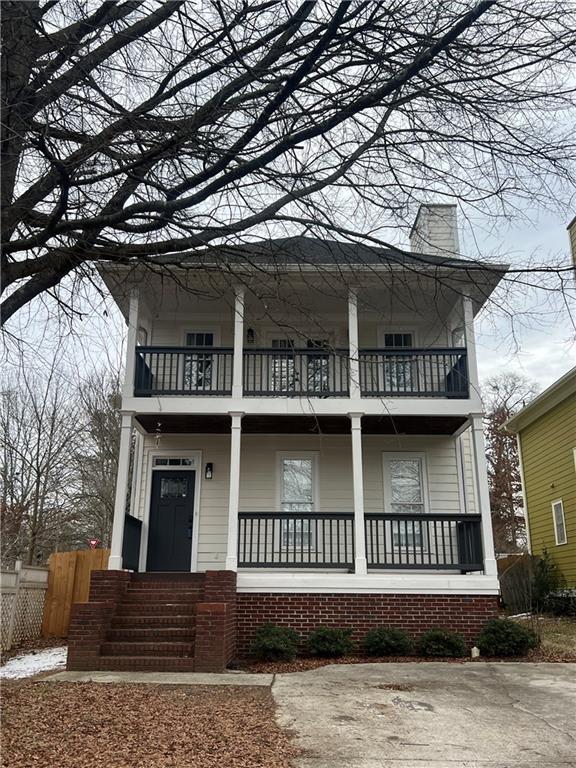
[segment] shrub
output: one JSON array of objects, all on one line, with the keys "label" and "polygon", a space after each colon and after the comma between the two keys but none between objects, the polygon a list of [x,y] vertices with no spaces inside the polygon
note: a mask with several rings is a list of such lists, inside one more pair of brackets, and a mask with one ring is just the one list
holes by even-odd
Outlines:
[{"label": "shrub", "polygon": [[256,632],[252,647],[252,651],[259,659],[272,661],[281,660],[292,660],[295,658],[300,638],[298,633],[292,628],[279,626],[269,623],[259,627]]},{"label": "shrub", "polygon": [[565,581],[560,571],[545,547],[541,555],[536,560],[534,571],[532,585],[532,608],[538,611],[545,610],[545,606],[548,595],[562,590],[565,586]]},{"label": "shrub", "polygon": [[413,652],[414,643],[403,631],[394,628],[376,627],[368,632],[363,641],[363,647],[367,654],[372,656],[407,655]]},{"label": "shrub", "polygon": [[320,626],[311,632],[308,638],[308,647],[310,652],[321,657],[332,658],[340,657],[350,653],[353,649],[353,643],[351,639],[352,630],[348,629]]},{"label": "shrub", "polygon": [[576,617],[576,590],[565,589],[550,593],[544,598],[542,607],[544,612],[549,613],[555,616],[566,617]]},{"label": "shrub", "polygon": [[482,653],[489,656],[516,656],[525,655],[528,650],[538,645],[538,638],[532,630],[510,619],[492,619],[485,624],[477,640],[476,644]]},{"label": "shrub", "polygon": [[438,628],[427,631],[419,638],[417,646],[419,653],[424,656],[438,656],[461,657],[466,655],[466,645],[463,637],[457,633],[446,629]]}]

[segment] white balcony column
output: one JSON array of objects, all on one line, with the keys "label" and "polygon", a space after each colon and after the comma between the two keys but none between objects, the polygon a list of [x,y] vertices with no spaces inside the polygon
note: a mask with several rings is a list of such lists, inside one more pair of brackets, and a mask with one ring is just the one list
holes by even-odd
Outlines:
[{"label": "white balcony column", "polygon": [[474,325],[474,317],[472,299],[467,296],[463,296],[462,301],[465,333],[465,337],[467,352],[467,364],[470,394],[474,393],[479,396],[479,386]]},{"label": "white balcony column", "polygon": [[481,515],[481,522],[484,558],[484,569],[486,574],[496,576],[497,570],[494,548],[487,468],[483,427],[483,419],[481,414],[474,414],[470,416],[476,492],[476,502],[479,507],[478,511]]},{"label": "white balcony column", "polygon": [[235,291],[234,320],[234,342],[233,363],[232,396],[235,398],[241,398],[243,393],[243,351],[244,329],[244,311],[245,291],[243,287],[238,287]]},{"label": "white balcony column", "polygon": [[128,329],[126,341],[125,368],[125,375],[122,393],[123,397],[134,397],[135,365],[137,338],[139,319],[139,293],[137,289],[132,289],[130,294],[129,307]]},{"label": "white balcony column", "polygon": [[108,570],[122,570],[122,555],[124,528],[129,482],[130,452],[132,439],[133,413],[123,413],[121,422],[120,445],[119,450],[113,525],[111,543],[111,548],[108,566]]},{"label": "white balcony column", "polygon": [[363,464],[362,448],[361,413],[350,413],[352,445],[353,496],[354,504],[354,529],[355,551],[355,573],[364,576],[367,572],[367,566],[365,536],[364,505]]},{"label": "white balcony column", "polygon": [[358,318],[357,295],[355,290],[350,289],[348,296],[348,319],[349,351],[350,360],[349,365],[349,394],[351,399],[359,399],[361,395],[360,384],[359,343]]},{"label": "white balcony column", "polygon": [[226,570],[236,571],[238,566],[237,552],[238,548],[238,524],[239,502],[240,472],[241,444],[241,422],[243,413],[239,412],[230,413],[231,420],[230,474],[228,531],[226,565]]}]

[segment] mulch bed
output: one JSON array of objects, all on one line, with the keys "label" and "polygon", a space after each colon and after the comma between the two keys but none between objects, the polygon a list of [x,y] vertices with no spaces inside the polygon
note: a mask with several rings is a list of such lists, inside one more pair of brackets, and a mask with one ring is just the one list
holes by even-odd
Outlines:
[{"label": "mulch bed", "polygon": [[398,663],[417,663],[448,662],[458,664],[472,662],[476,663],[497,662],[528,662],[532,663],[541,662],[564,663],[576,662],[576,654],[564,651],[557,651],[539,648],[531,651],[525,656],[519,657],[481,657],[474,659],[469,658],[404,656],[370,657],[354,655],[337,658],[300,657],[292,661],[285,661],[271,662],[251,660],[245,660],[238,662],[237,668],[247,672],[275,674],[307,671],[334,664]]},{"label": "mulch bed", "polygon": [[66,639],[60,638],[49,637],[47,638],[37,638],[25,641],[7,651],[2,651],[0,658],[0,667],[12,658],[27,653],[57,647],[62,647],[67,645]]},{"label": "mulch bed", "polygon": [[97,765],[106,768],[289,768],[296,753],[288,734],[279,728],[274,717],[275,708],[270,690],[265,688],[32,682],[3,683],[1,768],[79,768]]}]

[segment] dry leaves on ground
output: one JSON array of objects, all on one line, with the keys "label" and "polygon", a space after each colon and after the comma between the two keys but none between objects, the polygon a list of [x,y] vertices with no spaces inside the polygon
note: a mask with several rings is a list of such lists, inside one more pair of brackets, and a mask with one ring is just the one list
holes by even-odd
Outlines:
[{"label": "dry leaves on ground", "polygon": [[96,765],[108,768],[290,768],[295,751],[287,734],[279,728],[274,717],[274,703],[269,689],[260,688],[35,682],[17,683],[3,684],[2,733],[2,768],[79,768]]},{"label": "dry leaves on ground", "polygon": [[445,662],[459,664],[471,662],[475,663],[498,662],[576,662],[576,654],[569,651],[540,647],[529,652],[525,657],[481,657],[473,659],[469,657],[456,658],[452,657],[391,656],[383,657],[349,656],[337,658],[300,657],[292,661],[283,661],[273,662],[249,660],[239,663],[238,667],[246,672],[276,674],[307,671],[333,664],[401,663],[422,663]]}]

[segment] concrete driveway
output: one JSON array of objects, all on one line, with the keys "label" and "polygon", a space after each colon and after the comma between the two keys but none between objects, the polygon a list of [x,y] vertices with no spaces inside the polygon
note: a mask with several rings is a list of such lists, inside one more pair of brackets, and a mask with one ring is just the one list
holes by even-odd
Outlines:
[{"label": "concrete driveway", "polygon": [[576,766],[576,664],[480,663],[457,664],[439,663],[379,664],[330,666],[308,672],[278,675],[272,689],[278,705],[281,724],[295,731],[298,746],[304,751],[298,763],[301,768],[456,768]]}]

